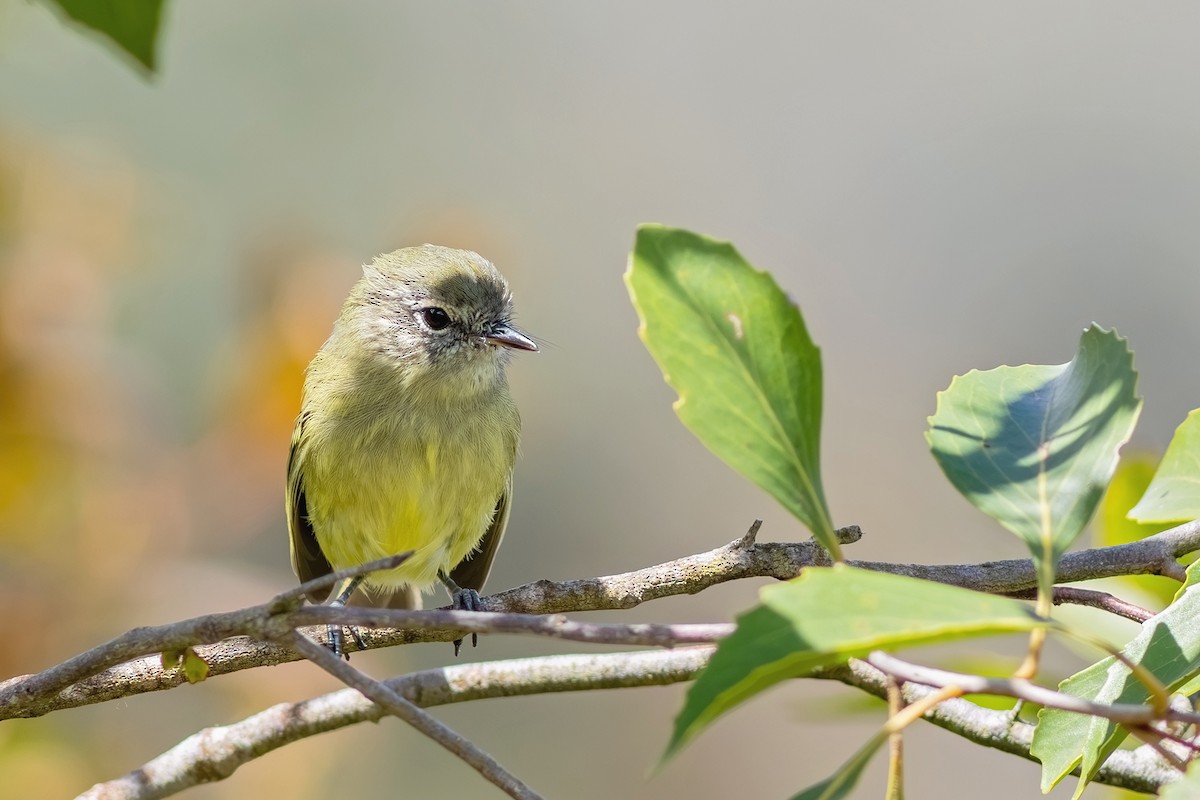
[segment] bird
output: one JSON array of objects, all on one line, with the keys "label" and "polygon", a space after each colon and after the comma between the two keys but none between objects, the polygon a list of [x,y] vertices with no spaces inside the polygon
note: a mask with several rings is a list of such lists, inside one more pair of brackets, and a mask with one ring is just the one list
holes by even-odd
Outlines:
[{"label": "bird", "polygon": [[[426,244],[379,255],[367,264],[345,302],[329,336],[306,370],[300,410],[291,437],[286,486],[286,512],[293,569],[301,584],[331,572],[411,550],[408,560],[391,569],[339,581],[327,592],[308,592],[310,602],[348,603],[420,608],[420,594],[440,581],[450,592],[454,607],[475,610],[509,519],[521,422],[504,370],[514,351],[538,352],[536,342],[513,323],[513,298],[507,282],[491,262],[471,251]],[[328,647],[346,659],[342,627],[330,625]]]}]

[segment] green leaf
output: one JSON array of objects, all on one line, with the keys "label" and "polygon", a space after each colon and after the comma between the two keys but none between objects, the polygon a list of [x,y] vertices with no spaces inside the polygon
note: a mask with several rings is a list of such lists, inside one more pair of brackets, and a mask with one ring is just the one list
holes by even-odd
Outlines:
[{"label": "green leaf", "polygon": [[711,662],[689,690],[664,758],[668,758],[724,712],[781,681],[810,674],[815,670],[881,649],[888,650],[992,634],[1028,631],[1045,625],[1024,602],[917,579],[838,565],[831,568],[807,568],[798,579],[764,588],[759,595],[762,603],[739,617],[735,632],[719,644]]},{"label": "green leaf", "polygon": [[731,245],[682,230],[645,224],[639,227],[625,282],[641,321],[640,336],[679,397],[674,406],[682,422],[718,457],[773,496],[810,529],[821,544],[838,559],[840,551],[825,500],[819,464],[822,403],[822,370],[819,350],[811,340],[799,310],[768,274],[751,267]]},{"label": "green leaf", "polygon": [[836,800],[847,797],[857,784],[865,768],[871,759],[888,739],[887,730],[881,730],[869,740],[846,762],[838,770],[834,775],[794,796],[791,800]]},{"label": "green leaf", "polygon": [[1042,591],[1049,591],[1059,557],[1079,534],[1092,515],[1117,464],[1119,448],[1129,439],[1140,410],[1132,354],[1121,337],[1094,325],[1084,331],[1075,357],[1067,364],[1054,366],[1028,365],[970,372],[954,379],[948,389],[940,393],[927,437],[936,459],[953,485],[974,505],[1020,537],[1032,551]]},{"label": "green leaf", "polygon": [[209,665],[190,647],[185,650],[183,667],[185,676],[189,683],[194,684],[202,681],[206,679],[209,673]]},{"label": "green leaf", "polygon": [[[1147,452],[1123,452],[1118,466],[1109,484],[1101,502],[1099,511],[1093,523],[1093,535],[1096,546],[1107,547],[1138,541],[1168,528],[1170,523],[1141,523],[1130,518],[1130,511],[1145,494],[1150,485],[1160,461],[1160,455]],[[1179,582],[1169,579],[1163,579],[1171,581],[1173,593]]]},{"label": "green leaf", "polygon": [[[1100,504],[1100,509],[1092,523],[1092,537],[1097,547],[1106,547],[1140,541],[1170,527],[1168,523],[1139,523],[1129,518],[1129,509],[1145,494],[1159,462],[1159,455],[1143,452],[1124,452]],[[1112,580],[1157,601],[1157,608],[1165,608],[1179,589],[1179,581],[1160,575],[1122,575]]]},{"label": "green leaf", "polygon": [[53,5],[57,6],[68,18],[85,27],[98,32],[134,58],[151,73],[156,69],[156,45],[164,0],[47,0]]},{"label": "green leaf", "polygon": [[190,646],[179,649],[166,650],[161,653],[161,661],[164,671],[170,671],[177,668],[182,667],[185,677],[189,683],[195,684],[207,678],[210,667]]},{"label": "green leaf", "polygon": [[185,649],[172,649],[163,651],[160,656],[161,664],[164,671],[170,671],[178,667],[183,663],[185,656]]},{"label": "green leaf", "polygon": [[[1175,691],[1200,674],[1200,626],[1194,624],[1200,613],[1200,566],[1200,562],[1189,567],[1187,581],[1181,594],[1172,605],[1143,624],[1139,634],[1121,651],[1125,658],[1146,668],[1170,691]],[[1075,798],[1080,794],[1107,758],[1127,736],[1127,730],[1106,719],[1046,708],[1041,710],[1030,752],[1042,762],[1042,790],[1047,793],[1079,764],[1081,777]],[[1150,692],[1125,665],[1112,656],[1086,668],[1060,684],[1059,691],[1098,703],[1145,704],[1150,698]]]},{"label": "green leaf", "polygon": [[1143,523],[1150,522],[1178,522],[1200,518],[1200,409],[1192,411],[1178,428],[1146,493],[1129,514],[1131,518]]}]

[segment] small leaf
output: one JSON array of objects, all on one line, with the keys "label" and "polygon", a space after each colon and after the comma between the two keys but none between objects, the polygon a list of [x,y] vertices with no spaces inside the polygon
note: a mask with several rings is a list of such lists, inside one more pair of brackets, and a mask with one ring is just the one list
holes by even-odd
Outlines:
[{"label": "small leaf", "polygon": [[183,663],[185,656],[185,649],[172,649],[170,650],[164,650],[161,654],[161,663],[164,671],[170,671],[178,667]]},{"label": "small leaf", "polygon": [[1129,514],[1131,518],[1143,523],[1152,522],[1172,522],[1187,521],[1200,518],[1200,409],[1192,411],[1178,428],[1146,493]]},{"label": "small leaf", "polygon": [[[1171,526],[1165,523],[1145,524],[1130,519],[1129,511],[1146,492],[1160,459],[1158,455],[1145,452],[1123,452],[1118,467],[1104,495],[1092,527],[1094,546],[1107,547],[1139,541]],[[1162,608],[1169,604],[1179,588],[1179,582],[1168,577],[1156,575],[1122,575],[1111,580],[1157,601],[1157,608]]]},{"label": "small leaf", "polygon": [[194,684],[202,681],[206,679],[209,672],[209,665],[190,647],[186,649],[184,659],[184,670],[185,676],[189,683]]},{"label": "small leaf", "polygon": [[875,754],[888,739],[888,733],[882,729],[869,740],[846,762],[838,770],[834,775],[794,796],[791,800],[839,800],[848,796],[858,783],[865,768]]},{"label": "small leaf", "polygon": [[1080,533],[1094,511],[1117,464],[1119,448],[1129,439],[1140,410],[1132,355],[1125,341],[1114,333],[1093,325],[1083,332],[1076,355],[1068,364],[1053,366],[1028,365],[970,372],[954,379],[948,389],[940,393],[927,437],[936,459],[953,485],[975,506],[1018,535],[1031,550],[1038,569],[1040,588],[1049,590],[1059,557]]},{"label": "small leaf", "polygon": [[135,59],[150,72],[155,71],[156,45],[164,0],[48,0],[72,20],[81,25],[102,34]]},{"label": "small leaf", "polygon": [[[1094,541],[1097,546],[1106,547],[1138,541],[1166,529],[1169,525],[1165,523],[1142,523],[1130,518],[1130,510],[1146,494],[1161,459],[1159,455],[1147,452],[1125,452],[1103,497],[1098,514],[1093,524]],[[1171,583],[1177,586],[1177,581]]]},{"label": "small leaf", "polygon": [[[1194,623],[1200,615],[1200,561],[1188,568],[1188,579],[1179,597],[1165,610],[1144,623],[1139,633],[1122,651],[1124,657],[1145,667],[1170,691],[1176,690],[1200,674],[1200,627]],[[1040,712],[1030,752],[1043,763],[1042,790],[1047,793],[1079,764],[1082,772],[1076,798],[1107,758],[1128,735],[1125,729],[1106,719],[1046,708]],[[1086,668],[1060,684],[1059,691],[1097,703],[1145,704],[1150,698],[1148,688],[1131,675],[1129,668],[1112,656]]]},{"label": "small leaf", "polygon": [[645,224],[639,228],[625,281],[641,320],[640,336],[679,397],[674,407],[682,422],[718,457],[773,496],[810,529],[821,544],[838,559],[840,551],[828,511],[820,473],[820,431],[822,408],[822,370],[819,350],[812,342],[800,312],[767,273],[755,269],[729,244],[681,230]]},{"label": "small leaf", "polygon": [[202,681],[209,675],[209,665],[190,647],[180,648],[163,651],[161,655],[162,666],[165,671],[170,671],[180,667],[183,668],[185,678],[192,684]]},{"label": "small leaf", "polygon": [[668,758],[723,713],[782,680],[803,676],[821,668],[880,649],[887,650],[993,634],[1029,631],[1045,625],[1024,602],[917,579],[837,565],[832,568],[807,568],[798,579],[764,588],[760,594],[762,604],[739,616],[736,631],[720,643],[712,661],[689,690],[664,758]]}]

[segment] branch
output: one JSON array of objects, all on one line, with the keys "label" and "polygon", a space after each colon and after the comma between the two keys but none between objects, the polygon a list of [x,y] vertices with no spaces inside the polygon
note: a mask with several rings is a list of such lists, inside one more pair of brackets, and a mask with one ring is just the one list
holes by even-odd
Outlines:
[{"label": "branch", "polygon": [[[324,634],[325,624],[408,626],[403,629],[380,632],[361,631],[369,647],[385,646],[389,634],[398,633],[412,640],[449,641],[467,632],[530,634],[590,643],[663,647],[714,642],[731,633],[735,626],[730,623],[698,624],[610,624],[573,621],[559,615],[550,616],[445,610],[423,611],[350,607],[310,606],[271,617],[268,605],[231,613],[234,620],[211,626],[209,617],[146,630],[136,640],[155,653],[106,670],[57,692],[53,685],[41,697],[30,694],[23,705],[4,706],[5,690],[21,678],[0,685],[0,718],[37,716],[53,711],[175,686],[187,681],[181,669],[164,670],[154,642],[172,642],[180,630],[221,629],[236,623],[262,637],[279,628],[281,637],[300,627],[310,624],[309,635]],[[297,660],[296,652],[272,642],[258,643],[245,639],[235,639],[207,647],[197,646],[196,653],[210,665],[210,675]],[[30,678],[48,681],[59,667]],[[115,648],[120,653],[129,645],[119,636]],[[155,640],[154,631],[161,631],[163,638]]]},{"label": "branch", "polygon": [[[229,777],[240,766],[275,749],[307,737],[362,722],[376,722],[388,713],[354,689],[344,689],[301,702],[280,704],[235,723],[201,730],[122,778],[96,785],[80,796],[89,800],[153,800],[173,795],[189,787]],[[702,645],[669,652],[655,651],[594,655],[556,656],[456,665],[409,674],[380,682],[391,690],[420,708],[482,699],[559,692],[665,685],[690,680],[709,660],[715,648]]]},{"label": "branch", "polygon": [[[288,630],[288,613],[280,613],[280,606],[288,608],[293,592],[283,601],[158,627],[135,629],[95,649],[38,674],[13,678],[0,684],[0,718],[38,716],[53,711],[177,686],[186,680],[182,669],[164,670],[157,653],[212,642],[195,650],[209,664],[209,677],[258,666],[280,664],[298,658],[292,650],[270,643]],[[485,608],[495,612],[554,613],[569,611],[625,609],[666,596],[696,593],[722,582],[750,577],[793,578],[806,566],[829,564],[827,553],[815,543],[755,543],[753,529],[748,535],[717,549],[640,570],[611,576],[563,582],[539,581],[484,598]],[[1128,574],[1157,574],[1179,577],[1183,571],[1175,558],[1200,549],[1200,521],[1193,521],[1133,543],[1066,554],[1060,565],[1058,580],[1070,582]],[[1030,560],[1011,560],[972,565],[912,565],[851,561],[855,566],[996,593],[1018,592],[1037,585]],[[440,617],[441,628],[429,625],[433,617],[407,617],[407,628],[366,632],[364,639],[369,648],[430,641],[452,641],[465,631],[492,632],[485,622],[470,622],[464,617]],[[839,540],[848,545],[862,537],[857,525],[839,530]],[[314,606],[289,613],[323,614]],[[468,612],[391,612],[402,614],[464,613]]]},{"label": "branch", "polygon": [[[1125,575],[1152,574],[1184,580],[1184,569],[1177,561],[1178,557],[1200,550],[1200,520],[1195,520],[1135,542],[1069,553],[1060,560],[1055,582],[1068,583]],[[1032,562],[1026,558],[967,565],[909,565],[862,561],[849,561],[853,565],[861,568],[925,579],[996,594],[1003,594],[1036,587],[1037,581]]]},{"label": "branch", "polygon": [[[287,613],[279,613],[280,604],[273,600],[267,604],[224,614],[215,614],[153,628],[138,628],[42,673],[13,678],[0,684],[0,719],[39,716],[52,711],[176,687],[187,680],[181,669],[164,670],[157,655],[162,651],[193,646],[209,667],[209,677],[256,667],[298,660],[295,652],[272,642],[294,627],[289,616],[331,613],[311,606]],[[749,577],[793,578],[805,566],[830,564],[828,556],[816,542],[755,544],[756,525],[748,535],[714,550],[625,574],[557,583],[543,580],[484,598],[487,610],[542,614],[569,611],[623,609],[666,596],[696,593],[721,582]],[[371,648],[432,641],[448,642],[462,636],[462,631],[490,632],[485,614],[478,617],[481,627],[467,627],[468,612],[395,610],[394,624],[405,624],[406,628],[364,633],[364,642]],[[855,525],[838,532],[845,544],[859,540],[862,532]],[[442,618],[437,625],[429,624],[435,613],[465,615]],[[348,609],[352,614],[376,609]]]},{"label": "branch", "polygon": [[[208,615],[162,626],[135,628],[99,646],[37,674],[17,677],[0,683],[0,711],[12,704],[19,705],[23,699],[48,697],[86,678],[100,674],[105,670],[148,654],[181,649],[201,643],[216,642],[235,636],[254,633],[265,638],[281,635],[291,628],[273,627],[274,633],[262,624],[279,613],[299,608],[304,600],[304,593],[345,578],[398,565],[411,556],[408,552],[326,575],[280,594],[266,604],[228,613]],[[0,712],[0,719],[9,717]]]}]

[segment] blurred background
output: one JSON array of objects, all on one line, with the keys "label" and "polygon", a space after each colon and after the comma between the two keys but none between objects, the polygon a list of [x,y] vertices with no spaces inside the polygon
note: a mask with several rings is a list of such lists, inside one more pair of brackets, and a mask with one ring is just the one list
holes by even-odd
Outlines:
[{"label": "blurred background", "polygon": [[[824,476],[836,524],[859,523],[867,534],[849,557],[920,562],[968,562],[1024,555],[1016,539],[973,510],[939,474],[922,436],[937,391],[971,367],[1068,361],[1087,323],[1115,326],[1135,348],[1146,405],[1132,449],[1157,453],[1199,398],[1200,114],[1195,98],[1200,10],[1191,4],[1037,3],[477,3],[170,2],[163,23],[158,74],[147,80],[104,41],[65,26],[46,5],[0,2],[0,622],[0,677],[37,671],[130,628],[259,603],[291,584],[282,501],[285,460],[305,364],[322,342],[361,264],[379,252],[428,241],[475,249],[497,263],[515,289],[519,323],[548,343],[541,354],[516,359],[510,374],[526,422],[511,524],[488,588],[622,572],[722,545],[763,516],[763,539],[800,540],[808,534],[771,500],[710,456],[673,417],[670,392],[638,340],[622,277],[637,222],[658,221],[732,240],[753,264],[772,271],[803,310],[825,362]],[[785,797],[826,776],[882,721],[882,712],[841,686],[804,682],[777,688],[727,717],[651,778],[685,687],[486,701],[434,712],[550,798]],[[140,765],[194,731],[335,688],[314,666],[294,664],[228,676],[173,691],[0,725],[0,796],[69,796]],[[499,792],[396,720],[385,720],[287,746],[188,798],[493,797]],[[1036,797],[1038,768],[921,725],[908,739],[911,796]],[[752,603],[762,582],[747,581],[597,619],[639,621],[727,620]],[[356,655],[354,663],[379,677],[450,662],[449,645]],[[464,659],[491,659],[584,649],[536,640],[488,637]],[[1085,662],[1056,650],[1047,674],[1063,676]],[[880,757],[857,795],[880,796]],[[991,641],[952,655],[966,660],[995,646]],[[1002,643],[1015,663],[1021,643]]]}]

